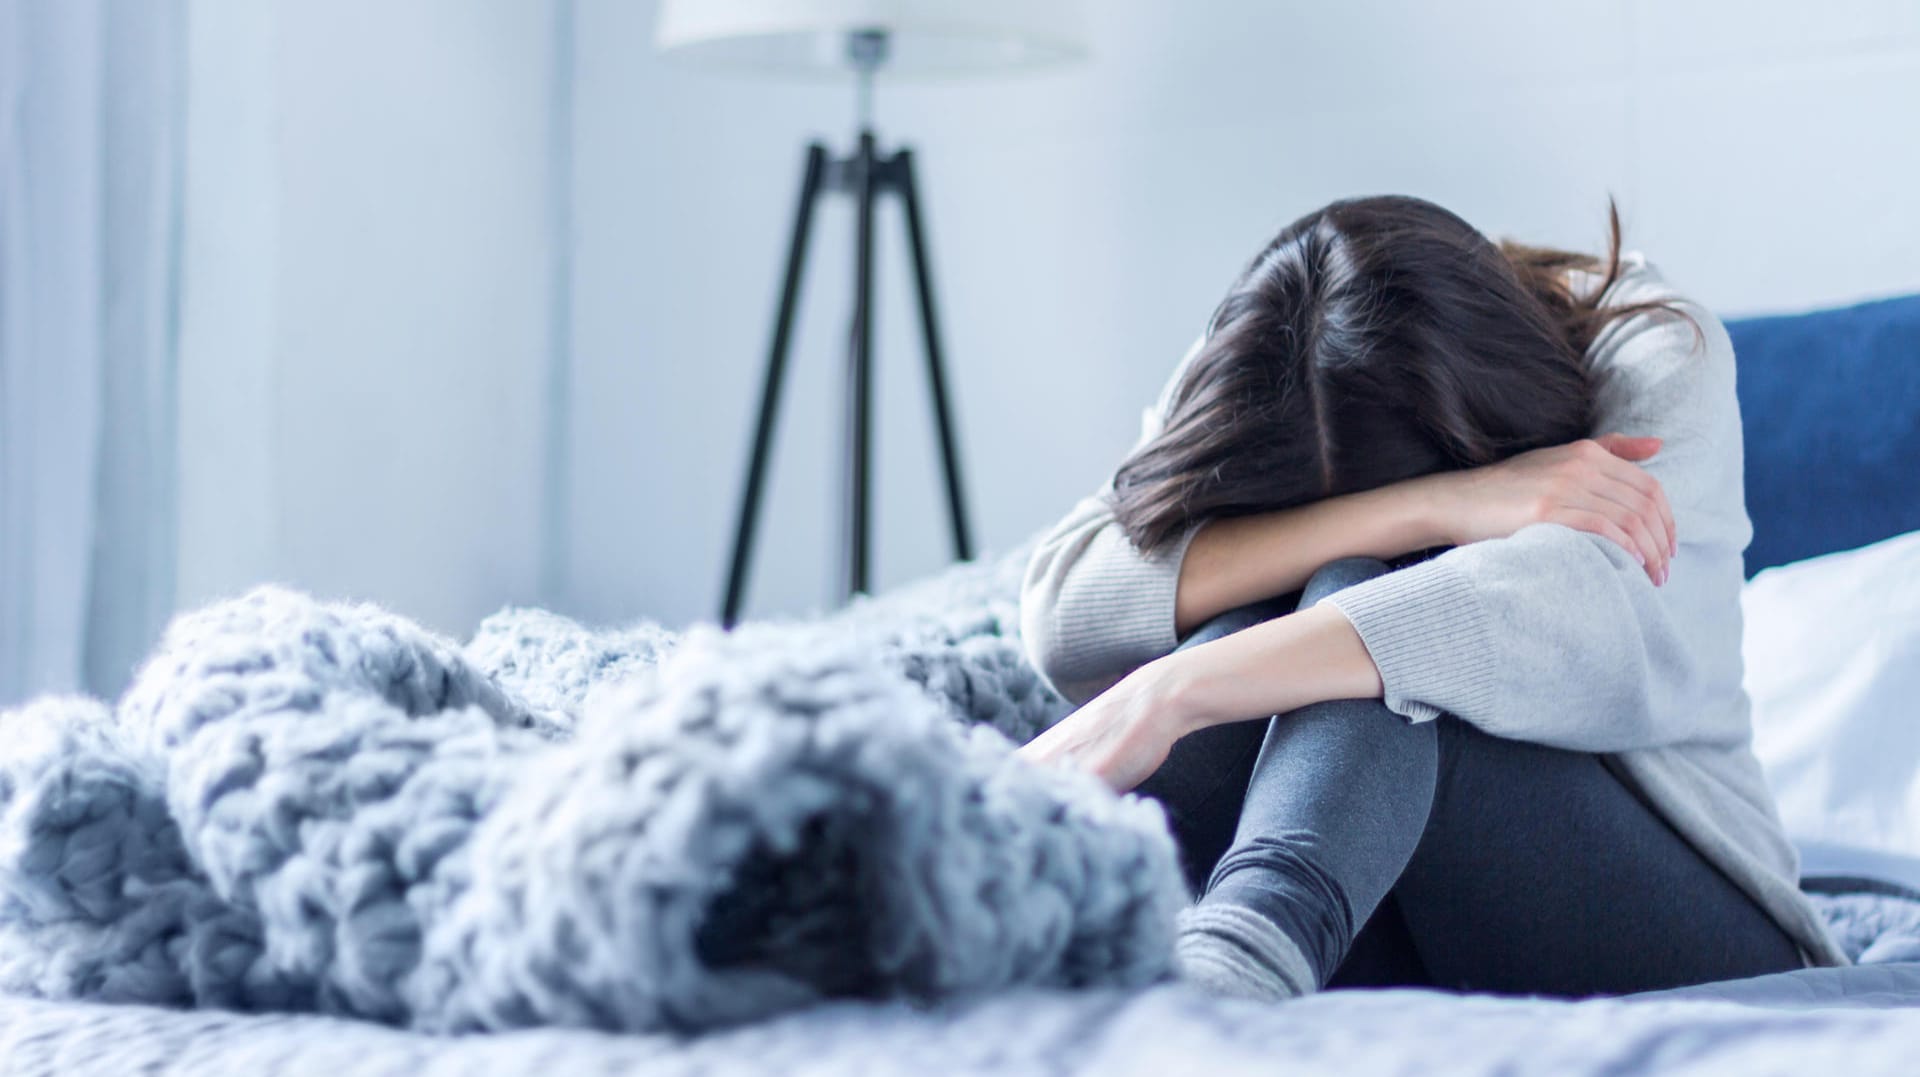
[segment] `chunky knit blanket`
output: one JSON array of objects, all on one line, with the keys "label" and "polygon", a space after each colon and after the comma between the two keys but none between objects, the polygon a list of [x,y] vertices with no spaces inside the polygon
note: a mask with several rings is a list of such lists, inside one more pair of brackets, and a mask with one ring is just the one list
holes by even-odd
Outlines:
[{"label": "chunky knit blanket", "polygon": [[0,716],[0,990],[46,997],[347,1015],[436,1032],[566,1025],[628,1031],[693,1031],[747,1022],[837,996],[936,1001],[1022,985],[1138,985],[1163,977],[1183,886],[1161,810],[1149,800],[1113,795],[1090,776],[1026,763],[1010,751],[1067,710],[1021,656],[1015,606],[1021,550],[818,619],[672,632],[652,624],[597,631],[540,610],[503,610],[463,647],[373,606],[329,603],[273,586],[178,617],[120,701],[47,697]]}]

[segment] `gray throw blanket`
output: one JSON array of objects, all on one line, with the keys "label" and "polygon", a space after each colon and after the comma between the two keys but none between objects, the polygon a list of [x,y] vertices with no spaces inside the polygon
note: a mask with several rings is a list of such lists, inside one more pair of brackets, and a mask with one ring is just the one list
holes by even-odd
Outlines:
[{"label": "gray throw blanket", "polygon": [[673,633],[651,624],[600,632],[536,609],[497,613],[464,648],[372,606],[332,604],[272,586],[177,618],[119,703],[48,697],[0,715],[0,990],[47,997],[344,1014],[441,1032],[551,1025],[627,1030],[697,1030],[750,1021],[831,997],[950,999],[1022,984],[1135,986],[1164,976],[1183,885],[1161,810],[1149,800],[1114,796],[1090,776],[1018,761],[1010,751],[1067,710],[1022,657],[1015,605],[1022,550],[817,619]]}]

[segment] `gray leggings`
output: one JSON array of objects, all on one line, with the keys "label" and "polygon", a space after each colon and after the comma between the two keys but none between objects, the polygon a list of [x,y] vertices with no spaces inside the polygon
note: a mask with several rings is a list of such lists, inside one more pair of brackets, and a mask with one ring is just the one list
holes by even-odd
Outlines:
[{"label": "gray leggings", "polygon": [[[1232,902],[1273,920],[1302,948],[1323,987],[1409,985],[1578,997],[1662,988],[1802,967],[1791,937],[1648,806],[1607,757],[1494,737],[1450,716],[1413,725],[1375,700],[1340,700],[1273,717],[1213,727],[1185,737],[1138,791],[1162,801],[1179,842],[1190,884],[1203,903]],[[1389,569],[1379,561],[1351,558],[1323,567],[1301,594],[1241,607],[1207,622],[1180,645],[1184,649],[1291,611]]]}]

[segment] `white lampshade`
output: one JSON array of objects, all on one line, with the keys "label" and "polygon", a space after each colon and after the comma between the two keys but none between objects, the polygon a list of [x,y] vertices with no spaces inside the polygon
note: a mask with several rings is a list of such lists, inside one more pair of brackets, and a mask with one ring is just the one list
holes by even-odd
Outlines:
[{"label": "white lampshade", "polygon": [[792,77],[844,77],[849,69],[847,35],[858,30],[882,30],[888,34],[888,55],[882,71],[889,77],[941,78],[1047,66],[1081,58],[1086,52],[1085,28],[1078,0],[663,0],[656,31],[658,49],[711,65]]}]

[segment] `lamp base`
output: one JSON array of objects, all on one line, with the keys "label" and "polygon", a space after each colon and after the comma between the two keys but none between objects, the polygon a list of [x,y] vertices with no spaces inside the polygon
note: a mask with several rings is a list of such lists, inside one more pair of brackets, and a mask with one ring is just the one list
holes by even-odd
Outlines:
[{"label": "lamp base", "polygon": [[880,196],[897,195],[906,226],[956,559],[970,560],[972,551],[912,153],[903,148],[889,155],[878,155],[873,131],[864,129],[853,154],[835,159],[819,141],[808,146],[737,523],[720,618],[726,628],[736,624],[744,595],[773,432],[791,340],[791,331],[815,208],[825,194],[850,194],[857,204],[854,306],[845,379],[847,425],[845,447],[844,590],[848,598],[868,590],[871,536],[873,217]]}]

